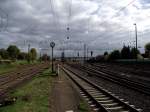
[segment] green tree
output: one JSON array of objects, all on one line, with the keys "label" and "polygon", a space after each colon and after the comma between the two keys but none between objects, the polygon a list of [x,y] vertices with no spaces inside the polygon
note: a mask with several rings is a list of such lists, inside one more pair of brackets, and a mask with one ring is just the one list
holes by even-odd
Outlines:
[{"label": "green tree", "polygon": [[17,58],[17,59],[22,60],[23,60],[27,59],[28,55],[28,54],[24,52],[20,52]]},{"label": "green tree", "polygon": [[7,51],[9,55],[10,58],[12,59],[16,59],[18,55],[20,52],[19,48],[18,47],[14,45],[10,45],[7,49]]},{"label": "green tree", "polygon": [[121,51],[121,58],[126,59],[130,59],[131,55],[130,53],[130,49],[129,46],[123,46],[122,50]]},{"label": "green tree", "polygon": [[9,54],[8,54],[7,50],[3,49],[0,49],[0,54],[2,59],[8,59],[9,58]]},{"label": "green tree", "polygon": [[106,50],[104,53],[104,56],[108,55],[108,52]]},{"label": "green tree", "polygon": [[50,60],[50,56],[46,55],[48,54],[43,54],[41,58],[43,61],[47,61]]},{"label": "green tree", "polygon": [[37,52],[35,48],[31,48],[30,52],[30,56],[33,63],[34,59],[35,61],[37,57]]},{"label": "green tree", "polygon": [[2,60],[2,56],[0,54],[0,60]]},{"label": "green tree", "polygon": [[144,57],[147,58],[148,58],[150,53],[147,51],[145,51]]},{"label": "green tree", "polygon": [[148,55],[149,58],[150,56],[150,42],[146,44],[145,47],[145,51]]},{"label": "green tree", "polygon": [[109,57],[111,61],[112,60],[120,59],[120,57],[121,55],[119,50],[115,50],[112,52],[111,53]]},{"label": "green tree", "polygon": [[109,55],[107,51],[105,51],[104,54],[104,61],[108,61],[109,57]]}]

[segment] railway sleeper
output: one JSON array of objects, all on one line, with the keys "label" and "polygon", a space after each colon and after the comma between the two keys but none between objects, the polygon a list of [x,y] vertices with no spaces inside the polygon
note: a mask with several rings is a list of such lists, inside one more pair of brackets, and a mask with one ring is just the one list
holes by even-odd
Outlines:
[{"label": "railway sleeper", "polygon": [[90,93],[92,96],[97,97],[105,97],[107,96],[101,93]]},{"label": "railway sleeper", "polygon": [[104,98],[109,98],[105,95],[92,95],[95,99]]},{"label": "railway sleeper", "polygon": [[108,104],[100,104],[106,108],[110,108],[119,107],[121,106],[117,103],[112,103]]},{"label": "railway sleeper", "polygon": [[109,103],[113,103],[115,101],[111,100],[101,100],[103,101],[99,100],[98,101],[99,103],[103,104],[107,103],[105,104]]},{"label": "railway sleeper", "polygon": [[127,111],[129,110],[125,110],[125,108],[121,106],[117,106],[115,107],[106,107],[106,111],[107,110],[111,112],[118,112]]},{"label": "railway sleeper", "polygon": [[102,95],[106,95],[102,93],[101,93],[89,92],[91,95],[96,95],[94,96]]},{"label": "railway sleeper", "polygon": [[[113,101],[111,97],[107,97],[107,95],[101,95],[101,94],[102,93],[97,91],[97,89],[93,89],[90,84],[85,83],[86,81],[81,80],[82,79],[78,80],[76,79],[80,79],[76,77],[78,76],[73,75],[72,78],[77,81],[77,83],[85,89],[85,91],[89,93],[95,100],[96,101],[101,105],[107,110],[110,112],[127,112],[131,109],[127,110],[129,109],[127,108],[123,105],[121,103],[117,103],[114,99]],[[96,104],[95,104],[91,102],[90,103],[90,104],[92,107],[96,107]],[[86,94],[85,96],[87,97]],[[134,106],[129,106],[132,107]],[[105,89],[104,91],[106,91]],[[99,96],[99,92],[100,94]],[[112,96],[114,96],[113,94]],[[88,100],[90,101],[90,99]],[[87,81],[88,82],[88,79]]]}]

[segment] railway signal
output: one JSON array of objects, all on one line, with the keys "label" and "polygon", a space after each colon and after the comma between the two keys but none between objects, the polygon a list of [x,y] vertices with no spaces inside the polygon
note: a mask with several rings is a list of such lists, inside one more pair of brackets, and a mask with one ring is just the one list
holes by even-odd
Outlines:
[{"label": "railway signal", "polygon": [[52,43],[51,41],[50,46],[52,49],[52,74],[54,72],[53,59],[53,48],[55,47],[55,43],[53,41]]}]

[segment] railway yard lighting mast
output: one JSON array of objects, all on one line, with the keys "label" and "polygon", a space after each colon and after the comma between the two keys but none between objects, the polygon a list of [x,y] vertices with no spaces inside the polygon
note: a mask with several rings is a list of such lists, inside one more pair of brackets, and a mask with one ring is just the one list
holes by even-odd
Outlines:
[{"label": "railway yard lighting mast", "polygon": [[135,29],[135,33],[136,41],[136,62],[137,60],[137,56],[138,52],[137,51],[138,51],[137,44],[137,27],[136,23],[134,23]]}]

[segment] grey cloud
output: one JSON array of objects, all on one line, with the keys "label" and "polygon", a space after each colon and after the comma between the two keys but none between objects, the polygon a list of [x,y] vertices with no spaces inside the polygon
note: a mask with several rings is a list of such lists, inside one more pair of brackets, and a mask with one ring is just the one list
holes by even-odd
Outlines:
[{"label": "grey cloud", "polygon": [[[38,47],[45,48],[49,49],[49,41],[56,41],[56,54],[60,55],[61,50],[63,47],[67,49],[68,54],[73,55],[77,55],[71,53],[78,50],[83,49],[83,46],[78,44],[76,41],[81,41],[84,43],[86,43],[90,50],[95,50],[95,54],[102,53],[106,50],[119,49],[121,48],[123,43],[125,43],[128,45],[133,44],[134,39],[134,29],[133,22],[137,22],[137,24],[143,25],[143,33],[139,28],[139,45],[143,47],[146,42],[150,41],[148,36],[150,34],[148,25],[149,23],[144,23],[146,19],[148,22],[148,18],[140,13],[147,14],[150,12],[149,3],[147,0],[138,0],[129,6],[124,10],[118,13],[116,13],[130,1],[128,0],[125,4],[124,1],[116,0],[115,1],[109,0],[108,1],[102,0],[101,2],[98,0],[72,0],[71,14],[69,18],[69,10],[70,4],[69,6],[71,0],[37,0],[20,0],[0,0],[0,19],[4,18],[4,23],[6,26],[6,18],[5,13],[9,14],[8,15],[8,27],[4,32],[4,25],[0,24],[0,29],[3,29],[0,33],[0,47],[6,47],[10,44],[17,44],[21,48],[27,50],[27,44],[32,44],[32,47]],[[65,41],[75,41],[70,44],[72,45],[64,45],[61,43]],[[67,33],[67,24],[69,24],[70,29],[70,33]],[[67,40],[67,36],[70,36],[69,40]],[[52,1],[52,6],[50,5],[51,1]],[[131,16],[133,19],[129,19]],[[130,32],[133,32],[131,36]],[[41,41],[44,44],[40,44]],[[26,42],[24,45],[24,40]],[[50,9],[53,8],[53,10]]]}]

